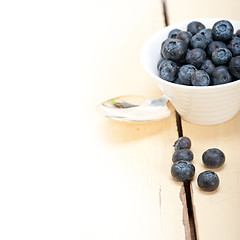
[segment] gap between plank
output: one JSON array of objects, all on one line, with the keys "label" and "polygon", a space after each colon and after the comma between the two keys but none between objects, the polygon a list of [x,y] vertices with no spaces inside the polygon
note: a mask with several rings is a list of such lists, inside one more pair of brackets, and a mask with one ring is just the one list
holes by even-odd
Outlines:
[{"label": "gap between plank", "polygon": [[[197,240],[197,234],[195,221],[195,217],[193,207],[192,195],[191,188],[191,182],[189,181],[187,181],[183,183],[183,186],[185,191],[187,210],[188,214],[188,218],[190,230],[190,234],[191,240]],[[178,135],[178,137],[182,137],[183,136],[183,132],[181,119],[180,115],[176,112],[176,120]],[[168,26],[169,24],[167,8],[166,4],[166,0],[162,0],[163,15],[164,17],[165,26]],[[190,238],[187,236],[186,234],[186,238]]]}]

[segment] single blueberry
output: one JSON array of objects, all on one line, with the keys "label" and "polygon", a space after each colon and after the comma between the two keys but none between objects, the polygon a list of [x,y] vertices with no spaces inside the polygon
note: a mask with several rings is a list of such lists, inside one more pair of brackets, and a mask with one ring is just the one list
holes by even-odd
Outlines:
[{"label": "single blueberry", "polygon": [[178,78],[181,84],[186,85],[191,85],[191,77],[194,72],[198,70],[197,69],[194,65],[188,64],[189,65],[184,65],[181,67],[180,68],[178,74]]},{"label": "single blueberry", "polygon": [[205,60],[206,58],[206,54],[204,50],[200,48],[195,48],[187,52],[186,57],[186,62],[193,65],[198,68],[200,67]]},{"label": "single blueberry", "polygon": [[209,168],[218,168],[222,166],[224,164],[225,160],[225,156],[223,152],[219,149],[215,148],[212,148],[205,151],[202,156],[202,160],[205,165]]},{"label": "single blueberry", "polygon": [[200,48],[205,49],[207,45],[207,41],[205,36],[200,34],[197,34],[195,35],[191,38],[190,43],[193,49],[194,48]]},{"label": "single blueberry", "polygon": [[217,67],[216,67],[212,74],[212,81],[213,85],[217,85],[224,84],[231,82],[233,80],[232,77],[229,72],[227,67],[225,66],[219,66]]},{"label": "single blueberry", "polygon": [[193,86],[209,86],[210,84],[210,78],[207,72],[203,70],[199,70],[197,71],[192,75],[191,80]]},{"label": "single blueberry", "polygon": [[227,48],[225,44],[222,42],[218,41],[214,41],[210,43],[207,47],[206,51],[208,56],[211,57],[213,52],[217,49],[220,48]]},{"label": "single blueberry", "polygon": [[232,54],[230,50],[226,48],[219,48],[215,50],[212,54],[212,62],[216,65],[222,65],[226,64],[231,60],[232,56]]},{"label": "single blueberry", "polygon": [[201,30],[196,34],[200,34],[205,36],[206,38],[207,45],[211,43],[213,41],[212,36],[212,30],[210,29],[203,29]]},{"label": "single blueberry", "polygon": [[240,39],[240,29],[236,31],[236,37],[239,37]]},{"label": "single blueberry", "polygon": [[164,58],[167,59],[172,60],[177,62],[182,59],[185,58],[188,48],[188,47],[187,43],[179,39],[168,39],[166,40],[165,40],[162,46],[162,50],[161,51]]},{"label": "single blueberry", "polygon": [[230,62],[229,65],[229,70],[230,72],[235,78],[240,79],[240,56],[235,56],[237,57],[233,57]]},{"label": "single blueberry", "polygon": [[206,71],[211,77],[211,75],[215,68],[215,66],[212,62],[212,61],[208,59],[204,61],[200,68],[200,69]]},{"label": "single blueberry", "polygon": [[228,21],[226,20],[222,20],[215,23],[212,28],[212,35],[214,40],[221,41],[225,42],[231,39],[233,34],[234,29],[233,28],[232,24]]},{"label": "single blueberry", "polygon": [[164,62],[163,60],[159,66],[159,77],[170,82],[173,82],[175,80],[175,76],[177,72],[177,64],[174,62],[170,60],[164,60]]},{"label": "single blueberry", "polygon": [[181,84],[183,83],[178,79],[180,78],[176,78],[174,82],[172,83],[183,85],[185,84]]},{"label": "single blueberry", "polygon": [[205,171],[201,173],[200,173],[197,179],[197,181],[199,188],[203,189],[202,190],[210,192],[216,190],[218,188],[219,184],[219,179],[218,175],[214,172],[210,171]]},{"label": "single blueberry", "polygon": [[180,31],[179,33],[178,31],[176,38],[184,41],[188,44],[189,44],[191,37],[192,39],[192,34],[190,32],[184,31]]},{"label": "single blueberry", "polygon": [[174,163],[178,161],[183,160],[191,162],[192,161],[194,156],[191,150],[187,149],[182,149],[175,151],[172,157],[172,160]]},{"label": "single blueberry", "polygon": [[240,37],[236,37],[232,38],[232,40],[227,44],[227,48],[231,51],[233,56],[235,56],[240,55]]},{"label": "single blueberry", "polygon": [[190,149],[191,147],[191,140],[187,137],[180,137],[174,144],[174,148],[175,150],[186,149]]},{"label": "single blueberry", "polygon": [[187,31],[192,33],[192,35],[193,35],[197,34],[200,30],[205,29],[205,26],[201,23],[197,21],[192,21],[194,22],[190,22],[187,26]]},{"label": "single blueberry", "polygon": [[171,168],[171,173],[174,178],[178,181],[180,181],[184,182],[188,180],[192,180],[194,176],[195,172],[195,168],[194,165],[187,161],[181,160],[173,164]]},{"label": "single blueberry", "polygon": [[168,35],[168,38],[176,39],[177,33],[181,31],[180,29],[174,29],[170,31]]}]

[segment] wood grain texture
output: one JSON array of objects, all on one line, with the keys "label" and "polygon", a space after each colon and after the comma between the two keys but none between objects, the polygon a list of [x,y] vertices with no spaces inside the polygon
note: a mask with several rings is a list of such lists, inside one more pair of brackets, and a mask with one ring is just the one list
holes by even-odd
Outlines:
[{"label": "wood grain texture", "polygon": [[92,10],[92,16],[86,16],[95,31],[91,31],[87,28],[89,40],[93,47],[84,51],[88,62],[84,64],[84,55],[82,59],[84,65],[82,74],[84,78],[82,93],[88,100],[88,109],[83,103],[81,106],[85,113],[82,117],[82,139],[84,139],[84,153],[86,153],[86,159],[82,159],[83,163],[82,180],[84,200],[82,212],[82,234],[84,239],[91,240],[120,240],[124,239],[129,240],[137,239],[142,240],[150,239],[155,240],[161,239],[166,240],[185,239],[185,231],[183,221],[183,205],[180,197],[181,183],[173,181],[170,173],[173,144],[177,138],[177,131],[174,113],[174,109],[169,105],[172,111],[171,117],[162,121],[150,123],[132,123],[120,122],[104,118],[97,113],[95,108],[101,101],[125,94],[132,94],[141,95],[151,98],[158,98],[162,94],[156,84],[143,69],[140,62],[140,53],[143,43],[155,32],[164,26],[161,4],[157,1],[124,1],[117,2],[105,1],[100,3],[94,0],[96,8]]}]

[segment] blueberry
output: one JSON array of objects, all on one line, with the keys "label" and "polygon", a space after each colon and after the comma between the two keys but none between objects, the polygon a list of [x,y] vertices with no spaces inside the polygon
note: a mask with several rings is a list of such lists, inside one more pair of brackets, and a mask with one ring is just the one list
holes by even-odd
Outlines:
[{"label": "blueberry", "polygon": [[232,81],[233,80],[232,77],[229,72],[227,67],[225,66],[219,66],[217,67],[216,67],[212,74],[212,81],[213,85],[218,85],[228,83]]},{"label": "blueberry", "polygon": [[240,37],[236,37],[232,38],[232,40],[227,44],[227,48],[231,51],[233,56],[235,56],[240,55]]},{"label": "blueberry", "polygon": [[180,83],[184,85],[191,85],[191,77],[194,72],[198,70],[197,69],[195,66],[188,64],[189,65],[184,65],[179,69],[178,76]]},{"label": "blueberry", "polygon": [[183,160],[191,162],[192,161],[194,156],[193,155],[192,151],[188,149],[181,149],[176,151],[175,151],[172,157],[172,160],[174,163],[178,161]]},{"label": "blueberry", "polygon": [[226,48],[219,48],[215,50],[212,54],[212,62],[216,65],[222,65],[226,64],[231,60],[232,56],[232,54],[230,50]]},{"label": "blueberry", "polygon": [[222,20],[215,23],[212,28],[212,35],[214,40],[221,41],[225,42],[231,39],[233,34],[234,29],[233,28],[232,24],[228,21],[226,20]]},{"label": "blueberry", "polygon": [[192,35],[193,35],[197,34],[200,30],[205,29],[205,26],[201,23],[197,21],[194,21],[192,22],[187,25],[187,31],[192,33]]},{"label": "blueberry", "polygon": [[205,36],[200,34],[197,34],[195,35],[191,38],[190,43],[193,49],[194,48],[200,48],[205,49],[207,45],[207,41]]},{"label": "blueberry", "polygon": [[238,79],[240,79],[240,56],[235,56],[237,57],[233,57],[230,62],[229,65],[229,70],[232,75]]},{"label": "blueberry", "polygon": [[178,31],[176,38],[184,41],[188,44],[189,44],[191,37],[192,39],[192,34],[190,32],[184,31],[180,31],[179,33]]},{"label": "blueberry", "polygon": [[203,29],[201,30],[196,34],[200,34],[205,36],[206,38],[207,45],[211,43],[213,41],[212,36],[212,30],[210,29]]},{"label": "blueberry", "polygon": [[185,56],[187,52],[188,47],[187,43],[179,39],[169,39],[165,40],[162,46],[162,54],[165,59],[167,59],[172,60],[177,62],[185,57]]},{"label": "blueberry", "polygon": [[208,56],[211,57],[213,52],[218,48],[227,48],[225,44],[222,42],[218,41],[214,41],[212,42],[207,46],[207,50],[206,51]]},{"label": "blueberry", "polygon": [[172,82],[176,84],[185,85],[178,79],[180,78],[176,78],[174,82]]},{"label": "blueberry", "polygon": [[203,189],[202,190],[210,192],[216,190],[218,188],[219,184],[219,179],[218,175],[214,172],[210,171],[205,171],[201,173],[200,173],[197,179],[197,181],[199,188]]},{"label": "blueberry", "polygon": [[240,29],[236,31],[236,37],[239,37],[240,39]]},{"label": "blueberry", "polygon": [[194,176],[195,172],[195,168],[194,165],[187,161],[181,160],[173,164],[171,168],[171,173],[172,175],[176,180],[184,182],[188,180],[192,180]]},{"label": "blueberry", "polygon": [[210,75],[211,75],[215,68],[215,66],[212,62],[212,61],[208,59],[209,60],[205,60],[201,66],[200,69],[205,71]]},{"label": "blueberry", "polygon": [[173,82],[175,80],[175,76],[177,72],[177,64],[174,62],[170,60],[164,60],[164,62],[163,60],[159,66],[158,71],[159,69],[159,77],[170,82]]},{"label": "blueberry", "polygon": [[160,64],[164,61],[167,60],[161,57],[157,64],[157,70],[159,71]]},{"label": "blueberry", "polygon": [[181,31],[182,30],[176,29],[174,29],[170,31],[168,35],[168,38],[176,39],[177,33]]},{"label": "blueberry", "polygon": [[206,86],[210,85],[210,78],[208,74],[208,73],[203,70],[199,70],[197,71],[192,75],[191,80],[193,86]]},{"label": "blueberry", "polygon": [[206,58],[206,54],[204,50],[200,48],[195,48],[187,52],[186,57],[186,62],[195,66],[198,68],[200,67],[205,60]]},{"label": "blueberry", "polygon": [[223,152],[219,149],[215,148],[212,148],[205,151],[202,156],[202,160],[205,165],[209,168],[218,168],[222,166],[225,161],[225,156]]},{"label": "blueberry", "polygon": [[187,137],[180,137],[174,144],[174,148],[175,150],[186,149],[190,149],[191,147],[191,140]]}]

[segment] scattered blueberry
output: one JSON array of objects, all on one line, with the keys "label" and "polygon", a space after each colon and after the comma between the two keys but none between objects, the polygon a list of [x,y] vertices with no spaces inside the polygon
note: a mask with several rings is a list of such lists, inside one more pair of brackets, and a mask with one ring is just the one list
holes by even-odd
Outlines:
[{"label": "scattered blueberry", "polygon": [[178,31],[176,38],[184,41],[188,44],[189,44],[191,37],[192,39],[192,34],[190,32],[184,31],[180,31],[179,33]]},{"label": "scattered blueberry", "polygon": [[186,149],[190,149],[191,147],[191,140],[187,137],[180,137],[174,144],[174,148],[175,150]]},{"label": "scattered blueberry", "polygon": [[175,80],[175,76],[177,72],[177,64],[174,62],[170,60],[165,60],[161,62],[158,69],[159,70],[159,74],[160,78],[161,78],[170,82],[173,82]]},{"label": "scattered blueberry", "polygon": [[201,66],[200,69],[206,71],[211,77],[211,75],[215,68],[215,66],[212,62],[212,61],[208,59],[209,60],[205,60]]},{"label": "scattered blueberry", "polygon": [[170,31],[168,35],[168,38],[176,39],[177,33],[181,31],[182,30],[176,29],[174,29]]},{"label": "scattered blueberry", "polygon": [[207,45],[207,41],[205,36],[200,34],[197,34],[195,35],[191,38],[190,43],[193,49],[194,48],[200,48],[205,49]]},{"label": "scattered blueberry", "polygon": [[191,77],[194,72],[198,70],[197,69],[195,66],[189,64],[187,65],[183,65],[179,70],[178,75],[179,81],[182,83],[180,84],[187,85],[191,85]]},{"label": "scattered blueberry", "polygon": [[205,151],[202,156],[202,160],[205,165],[209,168],[218,168],[222,166],[224,164],[225,160],[225,156],[223,152],[219,149],[215,148],[212,148]]},{"label": "scattered blueberry", "polygon": [[240,56],[235,56],[237,57],[233,57],[230,62],[229,65],[229,70],[232,75],[238,79],[240,79]]},{"label": "scattered blueberry", "polygon": [[187,63],[191,64],[197,67],[197,68],[200,67],[205,60],[206,58],[206,54],[204,50],[200,48],[195,48],[187,52],[186,57],[186,59]]},{"label": "scattered blueberry", "polygon": [[199,70],[197,71],[192,75],[191,80],[193,86],[209,86],[210,84],[210,78],[207,72],[203,70]]},{"label": "scattered blueberry", "polygon": [[217,48],[212,54],[212,62],[216,65],[222,65],[226,64],[231,60],[232,56],[232,54],[230,50],[226,48]]},{"label": "scattered blueberry", "polygon": [[207,45],[208,45],[213,41],[212,36],[212,30],[210,29],[204,29],[200,30],[197,34],[200,34],[205,36],[206,38]]},{"label": "scattered blueberry", "polygon": [[225,66],[219,66],[217,67],[216,67],[212,74],[212,81],[213,85],[218,85],[228,83],[232,81],[233,80],[232,77],[229,72],[227,67]]},{"label": "scattered blueberry", "polygon": [[178,161],[183,160],[191,162],[192,161],[194,156],[193,155],[192,151],[188,149],[181,149],[176,151],[175,151],[172,157],[172,160],[174,163]]},{"label": "scattered blueberry", "polygon": [[194,176],[195,172],[195,168],[194,165],[187,161],[181,160],[173,164],[171,168],[171,173],[172,175],[176,180],[184,182],[188,180],[192,180]]},{"label": "scattered blueberry", "polygon": [[206,51],[208,56],[211,57],[213,52],[217,49],[220,48],[227,48],[225,44],[222,42],[218,41],[214,41],[212,42],[207,46],[207,50]]},{"label": "scattered blueberry", "polygon": [[218,188],[219,184],[219,179],[218,175],[214,172],[210,171],[205,171],[201,173],[200,173],[197,179],[197,181],[199,188],[203,189],[202,190],[210,192],[216,190]]},{"label": "scattered blueberry", "polygon": [[167,39],[167,41],[165,41],[162,47],[162,54],[165,59],[167,59],[172,60],[177,62],[181,59],[184,58],[187,52],[188,47],[187,43],[179,39]]},{"label": "scattered blueberry", "polygon": [[227,44],[227,48],[231,51],[233,56],[235,56],[240,55],[240,37],[236,37],[232,38],[232,40]]},{"label": "scattered blueberry", "polygon": [[221,41],[225,42],[231,39],[233,34],[234,29],[233,28],[232,24],[228,21],[226,20],[222,20],[215,23],[212,28],[212,35],[214,40]]},{"label": "scattered blueberry", "polygon": [[194,21],[192,22],[187,25],[187,31],[192,33],[192,35],[193,35],[197,34],[200,30],[205,29],[205,26],[201,23],[197,21]]}]

